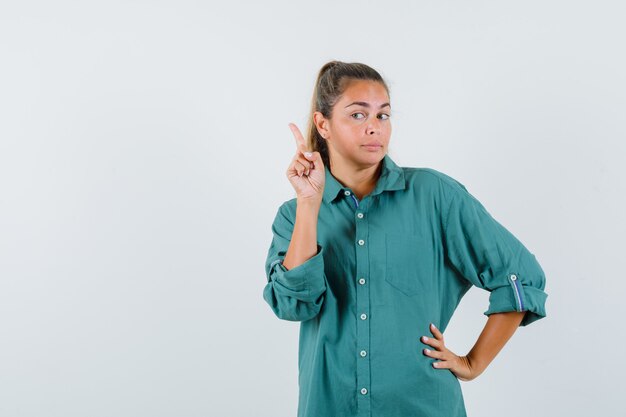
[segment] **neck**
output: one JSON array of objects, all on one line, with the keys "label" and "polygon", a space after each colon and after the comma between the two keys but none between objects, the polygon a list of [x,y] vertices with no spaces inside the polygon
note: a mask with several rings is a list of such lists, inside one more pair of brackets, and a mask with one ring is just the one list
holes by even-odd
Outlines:
[{"label": "neck", "polygon": [[348,163],[333,164],[331,158],[331,174],[345,187],[350,188],[358,199],[360,200],[366,196],[374,190],[382,169],[382,160],[376,164],[369,166],[355,166]]}]

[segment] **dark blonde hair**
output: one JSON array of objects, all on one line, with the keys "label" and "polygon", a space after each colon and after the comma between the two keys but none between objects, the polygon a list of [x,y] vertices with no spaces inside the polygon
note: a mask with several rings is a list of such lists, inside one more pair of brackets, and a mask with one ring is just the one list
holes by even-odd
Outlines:
[{"label": "dark blonde hair", "polygon": [[330,168],[330,157],[326,141],[319,133],[315,124],[313,116],[315,111],[319,111],[326,119],[331,119],[332,109],[343,93],[351,81],[358,80],[369,80],[381,83],[385,88],[389,96],[389,89],[386,83],[378,72],[366,64],[358,63],[349,63],[333,60],[323,65],[318,74],[314,89],[307,128],[307,134],[306,141],[309,149],[320,152],[324,165]]}]

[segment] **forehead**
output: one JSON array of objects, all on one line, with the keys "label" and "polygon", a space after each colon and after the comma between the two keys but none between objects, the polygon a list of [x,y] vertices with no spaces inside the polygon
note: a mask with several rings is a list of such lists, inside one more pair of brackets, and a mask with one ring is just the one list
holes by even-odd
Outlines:
[{"label": "forehead", "polygon": [[385,88],[380,82],[368,80],[353,80],[349,81],[339,102],[343,103],[347,102],[360,101],[368,102],[373,105],[378,106],[378,105],[389,101],[389,97]]}]

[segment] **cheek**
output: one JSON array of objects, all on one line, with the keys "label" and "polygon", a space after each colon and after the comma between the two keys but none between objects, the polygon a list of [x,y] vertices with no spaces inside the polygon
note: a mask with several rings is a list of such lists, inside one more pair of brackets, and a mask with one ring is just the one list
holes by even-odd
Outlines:
[{"label": "cheek", "polygon": [[359,128],[352,126],[343,126],[336,130],[338,138],[338,142],[342,142],[341,143],[344,148],[357,141],[354,139],[359,137]]},{"label": "cheek", "polygon": [[388,140],[391,135],[392,129],[392,128],[391,124],[387,124],[383,129],[382,134],[383,132],[383,136],[386,136]]}]

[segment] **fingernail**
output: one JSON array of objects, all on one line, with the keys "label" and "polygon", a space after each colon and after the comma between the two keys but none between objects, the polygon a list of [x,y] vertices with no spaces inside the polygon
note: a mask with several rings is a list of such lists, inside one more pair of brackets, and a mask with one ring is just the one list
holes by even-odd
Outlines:
[{"label": "fingernail", "polygon": [[439,366],[438,365],[438,362],[434,362],[433,365],[435,367]]},{"label": "fingernail", "polygon": [[431,324],[432,328],[436,329],[436,327],[432,322]]},{"label": "fingernail", "polygon": [[424,336],[423,335],[423,340],[426,341],[428,341],[428,337]]},{"label": "fingernail", "polygon": [[425,349],[426,354],[427,353],[430,353],[430,350],[429,349]]},{"label": "fingernail", "polygon": [[303,154],[307,157],[311,157],[312,155],[312,153],[310,152],[306,152]]}]

